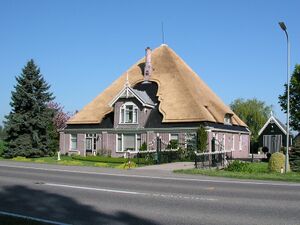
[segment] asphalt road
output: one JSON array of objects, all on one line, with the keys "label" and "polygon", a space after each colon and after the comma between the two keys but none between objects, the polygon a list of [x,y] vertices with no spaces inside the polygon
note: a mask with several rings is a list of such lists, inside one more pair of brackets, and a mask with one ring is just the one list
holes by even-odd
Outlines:
[{"label": "asphalt road", "polygon": [[219,178],[209,178],[201,176],[188,176],[173,174],[169,172],[134,170],[126,171],[101,168],[73,167],[23,163],[15,163],[0,161],[0,211],[14,213],[71,224],[139,224],[143,225],[160,224],[203,224],[207,225],[214,224],[264,224],[273,225],[277,224],[294,225],[300,224],[300,184],[296,184],[276,182],[248,181],[230,180]]}]

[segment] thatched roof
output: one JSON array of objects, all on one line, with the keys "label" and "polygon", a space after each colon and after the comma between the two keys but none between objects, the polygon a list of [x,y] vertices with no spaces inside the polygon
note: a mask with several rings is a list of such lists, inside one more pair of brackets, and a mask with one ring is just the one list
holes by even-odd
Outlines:
[{"label": "thatched roof", "polygon": [[[224,117],[227,113],[232,115],[232,125],[246,126],[246,124],[234,114],[232,110],[226,105],[221,100],[201,79],[173,50],[166,45],[162,45],[152,51],[152,63],[153,71],[149,80],[158,83],[158,90],[159,110],[163,116],[163,123],[176,122],[197,122],[206,121],[220,123],[224,123]],[[69,124],[93,124],[101,122],[105,115],[113,111],[109,104],[123,88],[126,81],[126,71],[105,90],[67,122]],[[143,66],[145,61],[144,57],[140,60],[128,70],[129,81],[131,86],[143,81]]]}]

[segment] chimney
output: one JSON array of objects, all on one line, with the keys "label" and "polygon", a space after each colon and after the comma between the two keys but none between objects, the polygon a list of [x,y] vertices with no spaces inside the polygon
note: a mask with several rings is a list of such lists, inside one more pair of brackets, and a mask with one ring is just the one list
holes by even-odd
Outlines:
[{"label": "chimney", "polygon": [[150,47],[147,47],[145,50],[145,61],[144,76],[144,82],[148,82],[152,72],[151,57],[151,51]]}]

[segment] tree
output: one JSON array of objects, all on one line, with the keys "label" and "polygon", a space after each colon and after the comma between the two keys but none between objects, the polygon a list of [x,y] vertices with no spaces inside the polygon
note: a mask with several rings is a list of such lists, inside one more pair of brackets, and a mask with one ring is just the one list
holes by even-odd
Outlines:
[{"label": "tree", "polygon": [[0,140],[3,140],[5,137],[5,132],[4,128],[0,125]]},{"label": "tree", "polygon": [[[300,65],[296,64],[295,68],[290,80],[290,124],[291,128],[300,132]],[[286,114],[287,112],[287,84],[284,85],[285,89],[284,94],[279,96],[279,103],[282,109]]]},{"label": "tree", "polygon": [[7,138],[6,136],[7,147],[3,155],[5,157],[13,157],[17,156],[34,157],[43,156],[52,154],[54,150],[51,146],[53,146],[53,140],[51,137],[51,132],[53,132],[54,128],[52,121],[53,115],[53,111],[46,106],[50,101],[54,99],[53,95],[49,91],[50,86],[46,82],[40,72],[40,70],[35,64],[33,60],[30,60],[22,70],[22,73],[16,79],[17,83],[14,91],[12,91],[11,103],[10,104],[12,109],[8,116],[6,116],[5,126]]},{"label": "tree", "polygon": [[57,131],[58,130],[65,128],[66,124],[66,123],[70,118],[73,115],[69,112],[64,112],[64,107],[60,104],[53,101],[52,101],[48,103],[48,108],[52,109],[54,112],[53,123]]},{"label": "tree", "polygon": [[248,100],[241,99],[237,99],[233,101],[230,105],[231,108],[237,116],[245,122],[252,133],[251,140],[253,142],[257,141],[259,131],[267,121],[272,109],[272,106],[268,106],[265,102],[257,100],[256,98],[252,99],[246,99]]},{"label": "tree", "polygon": [[200,126],[197,131],[197,150],[202,153],[203,152],[206,150],[208,137],[207,132],[203,126]]},{"label": "tree", "polygon": [[58,150],[59,146],[59,130],[60,130],[66,127],[66,123],[69,118],[71,117],[71,113],[67,112],[64,112],[64,107],[60,105],[60,104],[53,101],[52,101],[48,103],[47,106],[53,112],[52,125],[49,125],[49,134],[52,141],[50,148],[53,149],[54,149],[54,151]]}]

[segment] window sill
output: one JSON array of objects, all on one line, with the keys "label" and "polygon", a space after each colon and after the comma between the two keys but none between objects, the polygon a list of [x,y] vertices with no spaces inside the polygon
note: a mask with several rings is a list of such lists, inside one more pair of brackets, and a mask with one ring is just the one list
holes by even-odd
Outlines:
[{"label": "window sill", "polygon": [[[127,153],[128,151],[116,151],[116,153]],[[131,153],[138,153],[140,151],[129,151]]]},{"label": "window sill", "polygon": [[138,123],[119,123],[119,125],[138,125]]}]

